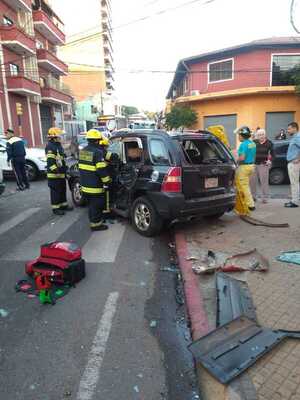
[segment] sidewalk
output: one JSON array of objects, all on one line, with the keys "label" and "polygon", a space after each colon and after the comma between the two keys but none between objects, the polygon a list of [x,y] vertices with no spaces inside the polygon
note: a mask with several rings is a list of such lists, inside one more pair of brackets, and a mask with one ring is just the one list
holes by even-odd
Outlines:
[{"label": "sidewalk", "polygon": [[[197,261],[186,261],[189,256],[201,259],[204,250],[233,254],[256,248],[270,260],[270,271],[266,273],[254,272],[230,273],[232,277],[247,281],[257,310],[257,317],[260,324],[267,327],[291,330],[300,330],[300,266],[278,262],[274,259],[283,250],[300,250],[300,209],[284,209],[282,200],[272,199],[267,205],[257,202],[257,211],[253,212],[253,217],[273,223],[289,222],[291,228],[271,228],[254,226],[246,223],[233,214],[229,214],[210,224],[204,221],[195,222],[181,227],[180,232],[177,236],[177,250],[185,239],[186,253],[185,262],[181,254],[180,261],[185,274],[190,274],[188,279],[193,281],[198,290],[199,301],[196,313],[194,301],[191,319],[194,340],[216,327],[216,296],[214,275],[202,276],[198,277],[191,272],[192,262],[197,266]],[[222,385],[201,368],[199,368],[199,376],[203,399],[216,400],[222,399],[241,400],[300,400],[300,341],[288,339],[283,343],[260,360],[245,373],[235,380],[227,387]],[[189,299],[187,303],[189,309]]]}]

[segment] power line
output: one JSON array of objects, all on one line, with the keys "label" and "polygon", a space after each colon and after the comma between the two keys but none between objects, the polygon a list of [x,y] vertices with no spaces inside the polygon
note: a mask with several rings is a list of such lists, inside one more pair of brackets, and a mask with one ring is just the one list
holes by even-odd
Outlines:
[{"label": "power line", "polygon": [[292,0],[291,2],[290,9],[290,21],[293,28],[297,33],[298,34],[300,34],[300,32],[297,28],[295,24],[294,17],[295,1],[296,0]]},{"label": "power line", "polygon": [[[201,1],[204,2],[200,5],[204,6],[214,2],[218,0],[191,0],[179,5],[163,9],[151,14],[146,15],[137,19],[129,21],[129,22],[118,25],[107,30],[103,30],[81,38],[75,39],[69,42],[64,46],[74,45],[79,42],[82,42],[96,37],[101,36],[106,33],[109,33],[118,29],[125,27],[150,19],[154,17],[159,16],[172,11],[197,3]],[[83,31],[73,35],[74,36],[85,33],[90,32],[98,28],[98,25],[88,29],[90,30]]]}]

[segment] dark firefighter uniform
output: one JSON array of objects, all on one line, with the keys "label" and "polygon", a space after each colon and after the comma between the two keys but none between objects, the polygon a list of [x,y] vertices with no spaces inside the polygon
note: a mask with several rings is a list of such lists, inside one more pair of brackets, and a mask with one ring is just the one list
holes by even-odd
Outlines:
[{"label": "dark firefighter uniform", "polygon": [[87,132],[88,145],[79,153],[79,165],[81,189],[88,203],[89,211],[90,229],[96,231],[105,230],[109,227],[103,224],[103,211],[105,207],[105,190],[104,186],[110,184],[110,178],[108,173],[107,164],[104,158],[104,154],[99,144],[99,141],[102,137],[100,132],[93,129]]},{"label": "dark firefighter uniform", "polygon": [[107,163],[108,167],[108,174],[110,177],[111,183],[107,188],[106,186],[105,195],[105,206],[103,212],[106,217],[111,217],[111,209],[110,205],[113,198],[113,193],[111,193],[113,190],[113,179],[114,171],[113,164],[115,164],[119,161],[119,157],[118,154],[110,152],[107,149],[109,145],[109,140],[105,137],[104,136],[100,142],[99,142],[104,154],[104,159]]},{"label": "dark firefighter uniform", "polygon": [[68,206],[66,195],[66,169],[65,156],[63,148],[61,144],[58,140],[59,135],[63,132],[58,128],[50,128],[48,135],[49,140],[47,144],[45,149],[47,161],[47,173],[48,185],[50,189],[50,196],[53,213],[59,215],[64,215],[65,211],[70,211],[74,208]]}]

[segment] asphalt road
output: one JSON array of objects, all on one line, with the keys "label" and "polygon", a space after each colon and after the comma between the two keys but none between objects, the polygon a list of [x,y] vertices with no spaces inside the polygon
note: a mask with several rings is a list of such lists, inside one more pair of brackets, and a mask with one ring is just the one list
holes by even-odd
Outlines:
[{"label": "asphalt road", "polygon": [[[19,193],[14,190],[15,182],[8,182],[7,189],[0,202],[0,400],[127,400],[131,399],[150,400],[170,399],[175,400],[188,400],[197,399],[192,359],[187,349],[190,339],[186,325],[185,310],[178,299],[181,288],[177,273],[164,271],[162,267],[170,266],[168,243],[170,239],[167,235],[154,239],[145,238],[135,233],[125,221],[114,223],[107,232],[89,232],[86,209],[77,209],[63,217],[54,217],[50,209],[46,181],[33,183],[31,190]],[[37,298],[30,298],[14,290],[15,283],[24,277],[24,266],[26,261],[38,256],[40,244],[54,240],[76,241],[83,249],[83,255],[87,262],[87,277],[82,281],[54,306],[40,304]]]}]

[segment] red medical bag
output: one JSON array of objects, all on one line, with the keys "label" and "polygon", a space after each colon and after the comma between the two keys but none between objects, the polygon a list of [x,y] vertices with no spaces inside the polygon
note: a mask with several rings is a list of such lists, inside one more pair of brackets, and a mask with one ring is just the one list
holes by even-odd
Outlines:
[{"label": "red medical bag", "polygon": [[75,243],[63,242],[54,242],[52,243],[41,245],[40,257],[32,261],[27,262],[25,268],[26,273],[31,276],[35,276],[38,274],[46,276],[50,282],[61,284],[68,284],[73,285],[85,277],[85,262],[82,258],[81,250]]}]

